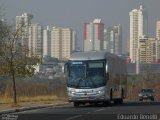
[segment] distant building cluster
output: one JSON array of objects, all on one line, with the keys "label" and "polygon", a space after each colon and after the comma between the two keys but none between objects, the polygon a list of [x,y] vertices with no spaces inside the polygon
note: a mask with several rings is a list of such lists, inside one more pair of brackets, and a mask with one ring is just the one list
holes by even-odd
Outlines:
[{"label": "distant building cluster", "polygon": [[148,38],[147,36],[143,36],[139,38],[139,59],[140,63],[158,63],[159,61],[158,62],[159,58],[159,49],[160,41],[158,39],[154,38]]},{"label": "distant building cluster", "polygon": [[156,31],[156,37],[154,38],[149,37],[148,34],[148,17],[146,9],[141,5],[139,9],[133,9],[130,13],[129,11],[130,21],[130,62],[133,63],[160,63],[160,21],[157,22]]},{"label": "distant building cluster", "polygon": [[[79,51],[76,32],[71,28],[57,27],[53,27],[47,26],[45,27],[37,23],[33,24],[32,21],[33,15],[26,13],[24,13],[20,16],[16,16],[16,30],[19,31],[19,37],[20,41],[19,43],[22,47],[22,52],[26,52],[26,53],[29,57],[33,56],[37,56],[41,58],[48,56],[52,57],[57,58],[60,60],[67,60],[70,56],[72,52]],[[82,51],[87,51],[98,50],[96,51],[103,50],[108,50],[106,51],[119,55],[123,54],[122,53],[122,38],[121,25],[110,27],[106,29],[105,30],[104,24],[101,19],[94,19],[93,22],[88,23],[84,23],[83,36],[83,42]]]},{"label": "distant building cluster", "polygon": [[65,60],[69,58],[70,56],[70,55],[75,48],[75,45],[73,45],[75,42],[74,43],[75,39],[74,35],[75,35],[73,30],[71,28],[67,28],[53,27],[51,28],[47,27],[47,29],[43,31],[43,37],[44,35],[43,44],[43,57],[48,56],[54,57],[59,59],[61,60]]},{"label": "distant building cluster", "polygon": [[[79,51],[77,37],[77,33],[71,28],[63,27],[47,26],[45,27],[37,23],[33,25],[32,21],[33,15],[24,12],[21,16],[16,16],[16,29],[19,30],[19,38],[22,42],[18,43],[22,45],[22,52],[29,51],[28,56],[36,56],[43,57],[48,56],[56,58],[60,60],[67,60],[70,56],[72,52]],[[156,36],[152,37],[148,36],[148,14],[146,9],[140,4],[140,8],[131,10],[129,13],[130,27],[130,36],[128,41],[129,43],[127,47],[129,50],[129,54],[125,56],[128,63],[160,63],[160,21],[157,21],[156,30]],[[84,22],[83,29],[83,38],[82,43],[83,41],[82,51],[98,51],[105,50],[111,53],[118,55],[122,55],[122,25],[120,24],[113,26],[106,26],[99,17],[90,22]]]},{"label": "distant building cluster", "polygon": [[94,19],[93,22],[88,23],[84,23],[83,36],[83,46],[84,46],[83,50],[86,51],[96,51],[105,50],[111,53],[118,55],[122,55],[122,29],[121,25],[114,26],[105,28],[104,24],[101,19]]},{"label": "distant building cluster", "polygon": [[118,26],[114,26],[106,28],[105,31],[104,38],[106,43],[104,43],[104,47],[105,45],[104,49],[111,53],[118,55],[122,55],[122,26],[120,25],[116,25]]},{"label": "distant building cluster", "polygon": [[19,44],[23,47],[22,52],[29,51],[27,54],[29,57],[33,56],[37,56],[41,58],[47,56],[57,58],[60,60],[65,60],[69,58],[71,53],[76,50],[77,46],[76,48],[77,41],[76,32],[74,31],[70,28],[52,27],[47,26],[46,29],[41,25],[37,23],[35,24],[34,25],[31,21],[33,17],[33,15],[26,13],[25,13],[20,16],[16,16],[16,30],[19,31],[19,38],[21,42]]}]

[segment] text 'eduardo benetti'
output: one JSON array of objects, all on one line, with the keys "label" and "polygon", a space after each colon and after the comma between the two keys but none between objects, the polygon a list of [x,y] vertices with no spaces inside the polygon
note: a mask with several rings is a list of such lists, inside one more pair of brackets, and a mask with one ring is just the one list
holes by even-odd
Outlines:
[{"label": "text 'eduardo benetti'", "polygon": [[158,115],[154,114],[118,114],[117,117],[118,120],[158,120]]}]

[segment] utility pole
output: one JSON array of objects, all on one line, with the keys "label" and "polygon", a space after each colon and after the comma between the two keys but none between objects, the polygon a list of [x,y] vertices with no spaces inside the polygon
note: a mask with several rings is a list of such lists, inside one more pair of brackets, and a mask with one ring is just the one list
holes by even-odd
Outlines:
[{"label": "utility pole", "polygon": [[140,51],[138,47],[137,51],[137,55],[136,64],[136,74],[138,75],[140,72]]}]

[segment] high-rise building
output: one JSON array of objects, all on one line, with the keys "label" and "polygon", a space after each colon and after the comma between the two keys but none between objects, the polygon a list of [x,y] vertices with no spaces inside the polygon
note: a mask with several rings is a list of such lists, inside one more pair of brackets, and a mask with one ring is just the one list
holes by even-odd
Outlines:
[{"label": "high-rise building", "polygon": [[74,51],[78,51],[78,48],[79,50],[77,43],[78,45],[77,41],[78,43],[77,38],[77,34],[74,30],[72,33],[72,50]]},{"label": "high-rise building", "polygon": [[139,51],[139,59],[140,63],[157,63],[158,52],[157,51],[158,40],[155,38],[149,38],[146,36],[142,36],[141,38],[140,36],[139,43],[139,49],[138,47]]},{"label": "high-rise building", "polygon": [[43,30],[43,57],[47,56],[51,56],[51,31],[48,25],[47,28],[48,29]]},{"label": "high-rise building", "polygon": [[145,10],[142,5],[141,5],[139,9],[135,9],[133,10],[129,13],[130,19],[130,56],[131,62],[135,63],[136,61],[137,53],[137,49],[139,45],[138,46],[139,37],[145,35],[149,34],[148,33],[148,24],[147,15]]},{"label": "high-rise building", "polygon": [[157,45],[157,62],[160,63],[160,21],[157,21],[156,27],[156,31]]},{"label": "high-rise building", "polygon": [[53,57],[63,60],[67,60],[69,58],[72,51],[72,40],[73,36],[72,34],[72,30],[71,28],[67,28],[53,27],[51,31],[51,57]]},{"label": "high-rise building", "polygon": [[37,56],[41,58],[42,56],[43,48],[42,50],[42,46],[43,42],[42,44],[43,40],[43,29],[41,25],[37,24],[31,24],[29,27],[29,40],[28,44],[29,48],[29,56]]},{"label": "high-rise building", "polygon": [[156,44],[156,62],[159,63],[160,63],[160,42],[159,38],[155,38],[157,39]]},{"label": "high-rise building", "polygon": [[104,47],[103,45],[104,50],[107,50],[107,37],[108,37],[107,33],[107,29],[105,27],[104,29]]},{"label": "high-rise building", "polygon": [[3,48],[4,44],[3,43],[4,41],[2,40],[4,40],[2,36],[3,34],[1,32],[3,32],[3,28],[6,24],[6,20],[4,19],[0,19],[0,33],[1,34],[0,37],[1,41],[0,39],[0,57],[3,52]]},{"label": "high-rise building", "polygon": [[94,21],[89,23],[84,23],[83,38],[83,49],[84,51],[88,51],[97,50],[97,51],[105,49],[104,48],[104,25],[101,20],[102,19],[94,19]]},{"label": "high-rise building", "polygon": [[159,41],[160,39],[160,21],[157,21],[156,28],[156,37]]},{"label": "high-rise building", "polygon": [[61,47],[62,51],[62,59],[68,59],[70,56],[72,52],[72,29],[68,28],[63,28],[62,31],[62,49]]},{"label": "high-rise building", "polygon": [[61,58],[62,55],[59,53],[61,53],[62,43],[62,41],[61,43],[62,39],[61,36],[62,38],[61,28],[57,27],[53,27],[51,31],[51,57],[57,58]]},{"label": "high-rise building", "polygon": [[105,38],[106,44],[105,42],[106,46],[106,50],[111,53],[118,55],[122,55],[122,30],[121,25],[116,25],[118,26],[108,27],[106,30],[105,34]]},{"label": "high-rise building", "polygon": [[31,25],[31,21],[33,17],[33,15],[26,13],[24,13],[20,16],[16,16],[16,30],[18,33],[19,38],[21,41],[22,46],[27,46],[28,48],[27,44],[28,45],[29,31],[29,26]]}]

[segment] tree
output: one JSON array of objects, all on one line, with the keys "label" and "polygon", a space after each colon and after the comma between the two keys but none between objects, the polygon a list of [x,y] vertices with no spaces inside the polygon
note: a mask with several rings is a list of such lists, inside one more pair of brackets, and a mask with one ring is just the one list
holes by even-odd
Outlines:
[{"label": "tree", "polygon": [[45,56],[43,59],[44,63],[51,62],[56,62],[57,64],[58,60],[59,59],[49,56]]},{"label": "tree", "polygon": [[[24,76],[29,75],[29,76],[33,75],[34,71],[34,69],[33,65],[34,65],[41,61],[39,61],[38,57],[27,57],[26,54],[29,50],[21,45],[21,40],[19,36],[22,34],[22,29],[24,26],[24,24],[21,24],[18,29],[14,29],[13,26],[9,25],[5,22],[0,22],[0,75],[6,75],[10,76],[12,80],[13,96],[13,100],[14,104],[17,104],[17,99],[16,82],[16,77],[19,76]],[[24,49],[25,48],[27,49]]]}]

